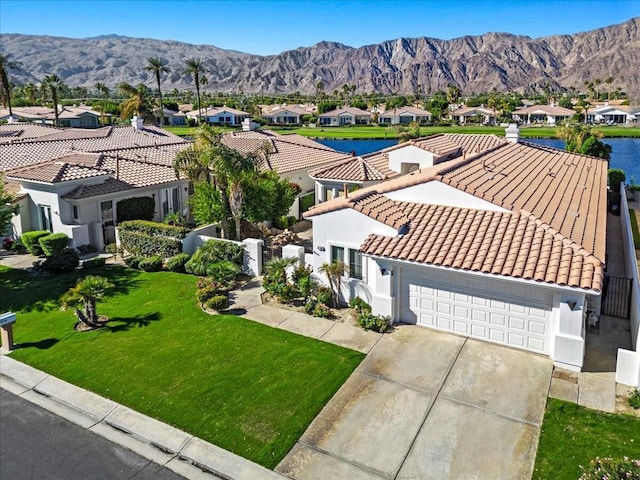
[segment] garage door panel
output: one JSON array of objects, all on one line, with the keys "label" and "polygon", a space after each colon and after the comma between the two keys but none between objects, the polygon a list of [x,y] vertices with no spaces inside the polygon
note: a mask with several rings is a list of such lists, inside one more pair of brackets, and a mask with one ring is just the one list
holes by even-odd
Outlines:
[{"label": "garage door panel", "polygon": [[401,270],[401,294],[400,317],[402,321],[408,321],[439,329],[542,353],[548,353],[550,331],[552,295],[546,291],[526,286],[509,285],[504,282],[482,279],[471,278],[462,274],[445,273],[427,277],[417,272],[412,275],[410,270]]}]

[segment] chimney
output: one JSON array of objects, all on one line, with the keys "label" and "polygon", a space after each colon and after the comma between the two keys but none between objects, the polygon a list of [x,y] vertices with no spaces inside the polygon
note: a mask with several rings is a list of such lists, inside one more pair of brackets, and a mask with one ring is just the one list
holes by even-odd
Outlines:
[{"label": "chimney", "polygon": [[257,129],[259,125],[257,122],[253,122],[250,118],[245,118],[242,123],[242,131],[253,131]]},{"label": "chimney", "polygon": [[519,129],[517,124],[513,123],[508,126],[505,130],[506,135],[505,135],[507,142],[514,143],[518,143],[519,141]]},{"label": "chimney", "polygon": [[343,189],[345,198],[348,198],[348,191],[347,184],[345,183],[343,183]]},{"label": "chimney", "polygon": [[137,130],[141,130],[143,127],[143,118],[141,118],[136,115],[135,114],[131,120],[131,124],[133,128]]}]

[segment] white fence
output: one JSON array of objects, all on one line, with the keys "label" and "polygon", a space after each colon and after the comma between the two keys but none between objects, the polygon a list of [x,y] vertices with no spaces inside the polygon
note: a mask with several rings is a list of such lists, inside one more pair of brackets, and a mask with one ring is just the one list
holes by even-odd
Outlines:
[{"label": "white fence", "polygon": [[626,276],[633,278],[633,282],[631,295],[630,322],[632,342],[633,350],[618,349],[616,372],[616,382],[638,387],[640,385],[640,346],[638,342],[640,331],[640,288],[638,268],[632,231],[631,227],[629,209],[623,184],[621,184],[621,204],[620,209]]}]

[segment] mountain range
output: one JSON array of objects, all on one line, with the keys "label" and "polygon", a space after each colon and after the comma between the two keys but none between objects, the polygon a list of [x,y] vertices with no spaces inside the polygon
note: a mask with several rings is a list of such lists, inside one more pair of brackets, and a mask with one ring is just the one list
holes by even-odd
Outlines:
[{"label": "mountain range", "polygon": [[620,88],[636,100],[640,97],[640,16],[619,24],[572,35],[555,35],[535,39],[506,33],[495,33],[444,40],[425,37],[403,38],[355,48],[333,42],[324,42],[269,56],[261,56],[204,45],[195,45],[176,41],[108,35],[79,39],[34,35],[0,34],[0,49],[21,63],[21,70],[8,72],[16,83],[39,82],[47,75],[56,74],[69,85],[92,87],[99,81],[112,88],[119,82],[156,86],[151,72],[143,70],[150,56],[166,59],[172,72],[163,76],[162,90],[193,88],[192,79],[182,75],[185,58],[200,57],[207,69],[205,91],[263,93],[313,93],[321,80],[327,93],[355,83],[357,92],[404,93],[420,92],[426,94],[455,84],[464,93],[498,91],[521,91],[535,85],[540,91],[543,85],[584,90],[585,82],[614,78],[610,85],[601,84],[600,91]]}]

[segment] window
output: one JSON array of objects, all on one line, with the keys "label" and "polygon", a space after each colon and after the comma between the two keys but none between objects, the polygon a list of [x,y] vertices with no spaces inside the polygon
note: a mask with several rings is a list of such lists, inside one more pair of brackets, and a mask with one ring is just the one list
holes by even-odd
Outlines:
[{"label": "window", "polygon": [[179,187],[172,187],[174,188],[164,189],[161,192],[161,202],[163,215],[165,216],[171,213],[180,213],[180,194]]},{"label": "window", "polygon": [[74,219],[77,220],[79,217],[78,211],[78,207],[75,205],[73,205],[72,208],[72,214]]},{"label": "window", "polygon": [[349,249],[349,277],[357,279],[362,280],[362,257],[361,253],[357,250]]},{"label": "window", "polygon": [[331,263],[338,262],[344,262],[344,249],[343,247],[331,246]]},{"label": "window", "polygon": [[39,216],[40,228],[43,230],[47,230],[52,232],[51,207],[46,205],[38,205]]}]

